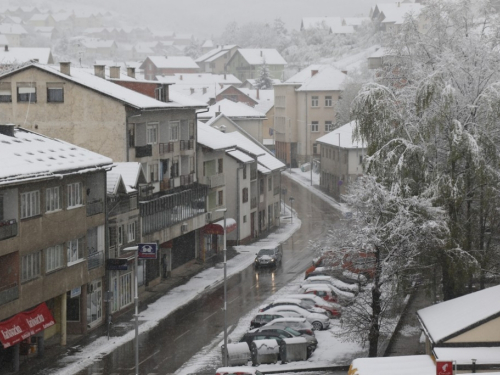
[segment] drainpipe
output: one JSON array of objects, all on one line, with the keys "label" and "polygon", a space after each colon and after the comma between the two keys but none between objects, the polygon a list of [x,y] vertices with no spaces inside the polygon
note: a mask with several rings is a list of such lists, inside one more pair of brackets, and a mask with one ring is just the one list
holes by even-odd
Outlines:
[{"label": "drainpipe", "polygon": [[241,195],[240,188],[240,178],[239,171],[246,167],[245,163],[243,165],[237,168],[237,172],[236,177],[237,175],[237,203],[236,207],[237,213],[237,245],[241,244],[240,243],[240,232],[241,228],[240,215],[240,206],[241,198],[240,193]]}]

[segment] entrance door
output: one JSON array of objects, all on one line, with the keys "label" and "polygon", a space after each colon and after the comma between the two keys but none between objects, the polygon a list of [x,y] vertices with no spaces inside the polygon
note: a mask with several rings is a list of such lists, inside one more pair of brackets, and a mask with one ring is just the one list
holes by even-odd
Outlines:
[{"label": "entrance door", "polygon": [[251,236],[254,237],[255,237],[255,212],[254,212],[252,213],[251,214],[251,218],[250,222],[251,226]]}]

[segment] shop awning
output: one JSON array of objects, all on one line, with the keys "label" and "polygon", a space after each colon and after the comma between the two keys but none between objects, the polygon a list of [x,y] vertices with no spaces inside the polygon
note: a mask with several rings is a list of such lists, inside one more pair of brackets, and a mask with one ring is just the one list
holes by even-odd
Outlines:
[{"label": "shop awning", "polygon": [[[220,221],[206,225],[203,229],[204,234],[212,234],[223,235],[224,233],[224,220],[220,220]],[[236,220],[231,218],[227,218],[229,219],[226,219],[226,233],[229,233],[236,229],[237,225]]]},{"label": "shop awning", "polygon": [[42,303],[32,310],[19,313],[13,317],[0,323],[0,341],[3,345],[5,349],[18,343],[31,336],[55,324],[55,322],[50,312],[45,303]]}]

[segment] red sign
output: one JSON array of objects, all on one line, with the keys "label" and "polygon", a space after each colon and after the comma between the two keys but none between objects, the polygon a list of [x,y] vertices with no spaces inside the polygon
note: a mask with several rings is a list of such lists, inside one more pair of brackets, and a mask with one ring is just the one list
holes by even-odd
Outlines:
[{"label": "red sign", "polygon": [[436,375],[453,375],[453,362],[451,361],[436,361]]},{"label": "red sign", "polygon": [[8,320],[0,323],[0,340],[4,347],[7,348],[18,343],[31,336],[55,324],[55,322],[45,303],[42,303],[34,309],[26,312],[19,313]]},{"label": "red sign", "polygon": [[[206,234],[210,234],[223,235],[224,233],[224,227],[223,220],[215,223],[208,224],[203,227],[203,233]],[[237,224],[235,220],[233,219],[227,219],[226,226],[226,233],[230,233],[231,232],[237,228]]]}]

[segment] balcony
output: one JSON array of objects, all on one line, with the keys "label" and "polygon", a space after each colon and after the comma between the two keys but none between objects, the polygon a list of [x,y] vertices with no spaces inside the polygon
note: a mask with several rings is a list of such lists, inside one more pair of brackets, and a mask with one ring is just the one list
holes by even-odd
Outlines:
[{"label": "balcony", "polygon": [[257,197],[252,197],[251,200],[251,209],[253,209],[257,207]]},{"label": "balcony", "polygon": [[194,174],[190,174],[186,175],[181,175],[180,178],[180,185],[183,186],[191,184],[194,182]]},{"label": "balcony", "polygon": [[8,220],[0,221],[0,240],[3,240],[12,237],[17,236],[18,232],[18,225],[16,220],[15,219],[12,219]]},{"label": "balcony", "polygon": [[86,203],[87,216],[91,216],[105,212],[104,211],[104,203],[102,199],[97,199]]},{"label": "balcony", "polygon": [[99,251],[93,253],[89,255],[87,259],[88,263],[88,270],[98,268],[104,265],[104,253],[103,251]]},{"label": "balcony", "polygon": [[193,150],[194,148],[195,143],[194,139],[190,139],[187,143],[187,146],[188,150]]},{"label": "balcony", "polygon": [[257,171],[258,170],[255,169],[251,170],[250,174],[250,178],[252,181],[257,179]]},{"label": "balcony", "polygon": [[19,287],[17,283],[12,283],[14,284],[7,285],[3,287],[0,287],[0,306],[9,302],[10,302],[19,298]]},{"label": "balcony", "polygon": [[222,186],[226,185],[225,184],[225,174],[223,173],[219,174],[205,177],[205,184],[209,186],[209,188],[214,188]]},{"label": "balcony", "polygon": [[173,180],[166,178],[164,178],[164,179],[160,181],[160,190],[167,190],[171,189]]},{"label": "balcony", "polygon": [[173,153],[175,148],[174,146],[174,142],[169,142],[167,143],[160,143],[159,146],[159,153],[160,155],[164,155],[169,153]]},{"label": "balcony", "polygon": [[150,143],[149,145],[141,146],[136,146],[135,149],[135,157],[138,158],[147,157],[152,156],[152,146]]}]

